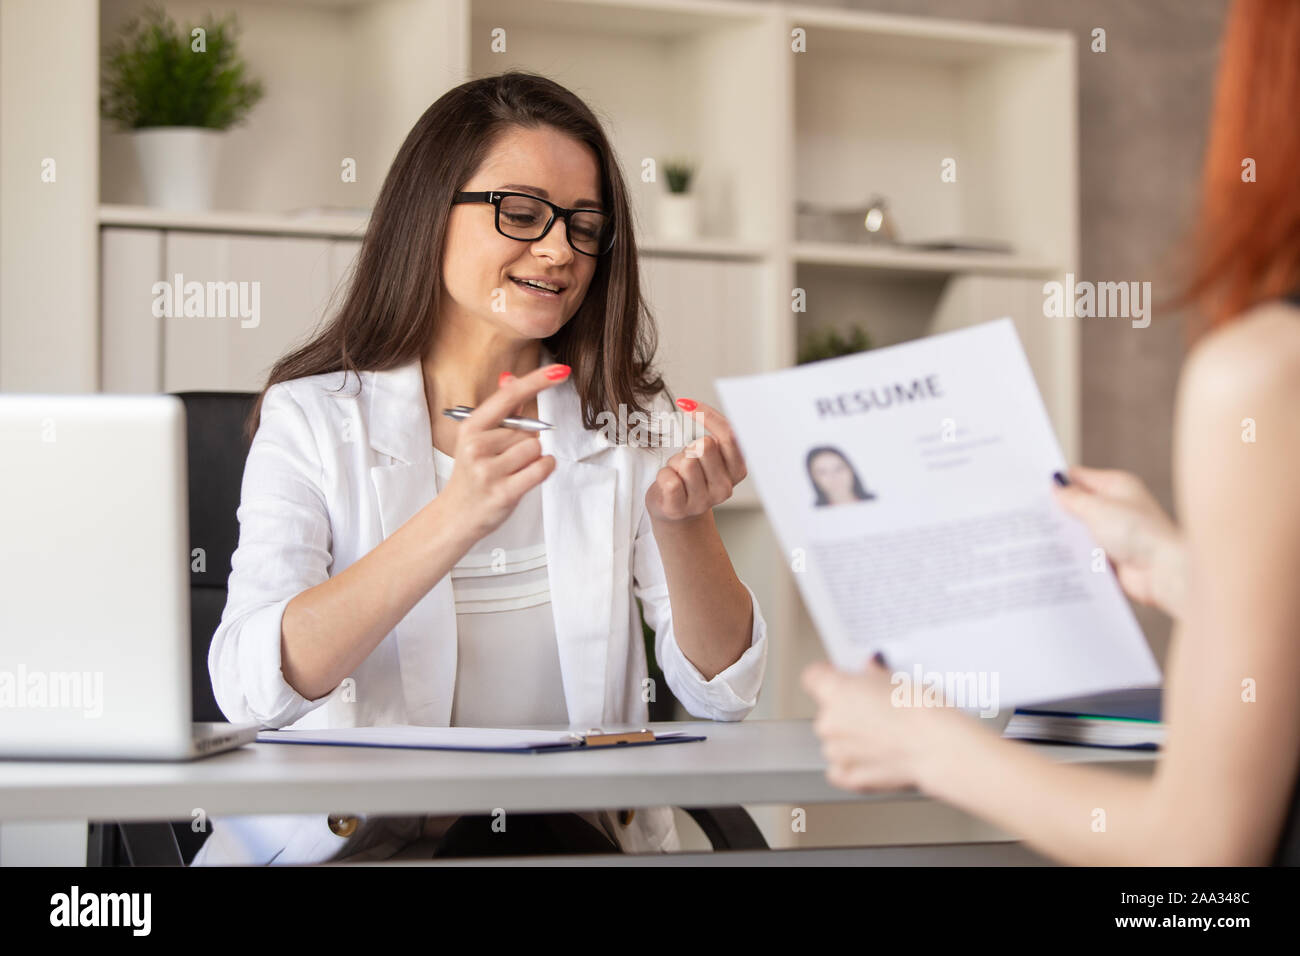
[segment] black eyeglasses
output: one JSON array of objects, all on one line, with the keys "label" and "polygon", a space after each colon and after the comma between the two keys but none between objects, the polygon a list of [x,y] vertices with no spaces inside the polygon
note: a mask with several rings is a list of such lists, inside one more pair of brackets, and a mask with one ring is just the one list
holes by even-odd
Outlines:
[{"label": "black eyeglasses", "polygon": [[452,204],[471,203],[489,203],[495,206],[495,225],[498,232],[510,238],[522,241],[535,241],[545,237],[558,217],[565,220],[567,240],[573,249],[582,254],[595,257],[608,252],[613,246],[615,235],[612,216],[595,209],[566,209],[538,197],[523,193],[494,191],[459,192],[454,195]]}]

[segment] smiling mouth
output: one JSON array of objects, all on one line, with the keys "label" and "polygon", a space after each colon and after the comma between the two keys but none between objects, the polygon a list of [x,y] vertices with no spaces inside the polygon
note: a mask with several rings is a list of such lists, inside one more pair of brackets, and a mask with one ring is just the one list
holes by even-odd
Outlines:
[{"label": "smiling mouth", "polygon": [[537,285],[533,284],[528,281],[511,276],[511,281],[526,291],[544,296],[557,297],[564,291],[564,287],[558,287],[550,289]]}]

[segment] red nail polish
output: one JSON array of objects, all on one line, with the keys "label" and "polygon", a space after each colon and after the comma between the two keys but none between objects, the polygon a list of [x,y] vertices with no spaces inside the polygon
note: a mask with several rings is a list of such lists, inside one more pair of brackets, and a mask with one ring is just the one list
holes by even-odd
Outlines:
[{"label": "red nail polish", "polygon": [[508,371],[502,371],[499,377],[498,387],[500,387],[513,378],[513,374]]},{"label": "red nail polish", "polygon": [[546,378],[553,380],[558,380],[568,375],[571,370],[569,366],[564,364],[556,364],[546,371]]},{"label": "red nail polish", "polygon": [[676,403],[679,407],[685,411],[693,411],[697,409],[698,403],[694,400],[687,398],[679,398]]}]

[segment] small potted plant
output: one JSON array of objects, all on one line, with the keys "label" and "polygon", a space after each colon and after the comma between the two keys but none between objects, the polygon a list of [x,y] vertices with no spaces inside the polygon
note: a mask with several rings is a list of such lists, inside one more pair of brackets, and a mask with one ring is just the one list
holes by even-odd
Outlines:
[{"label": "small potted plant", "polygon": [[869,350],[872,346],[869,336],[860,325],[854,324],[847,337],[843,336],[837,328],[833,327],[810,331],[804,339],[799,349],[797,361],[800,365]]},{"label": "small potted plant", "polygon": [[212,208],[217,160],[224,131],[242,122],[264,93],[260,81],[250,78],[235,46],[236,18],[213,19],[182,33],[161,7],[153,5],[128,23],[104,52],[101,115],[129,133],[139,159],[145,191],[151,205],[176,209],[199,210]]},{"label": "small potted plant", "polygon": [[688,191],[695,171],[693,166],[684,161],[669,161],[663,165],[669,192],[659,197],[658,216],[660,238],[667,240],[689,240],[697,237],[698,231],[696,197]]}]

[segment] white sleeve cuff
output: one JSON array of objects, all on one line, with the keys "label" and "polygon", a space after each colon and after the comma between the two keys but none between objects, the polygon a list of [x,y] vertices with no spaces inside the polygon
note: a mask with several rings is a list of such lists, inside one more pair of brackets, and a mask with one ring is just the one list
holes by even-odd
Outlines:
[{"label": "white sleeve cuff", "polygon": [[756,706],[764,677],[767,652],[766,623],[760,611],[756,597],[748,585],[744,585],[750,596],[753,615],[750,645],[736,661],[710,679],[706,679],[681,650],[670,627],[671,640],[663,642],[663,649],[672,660],[672,670],[667,661],[661,662],[666,676],[675,673],[686,681],[670,681],[671,689],[694,716],[720,720],[741,720]]},{"label": "white sleeve cuff", "polygon": [[[276,729],[293,723],[328,699],[329,693],[311,702],[292,688],[283,676],[281,654],[282,617],[292,596],[251,612],[237,622],[223,623],[213,640],[213,651],[225,646],[227,654],[234,653],[228,680],[214,681],[214,687],[240,687],[243,697],[238,700],[217,700],[223,712],[232,722],[257,722],[265,729]],[[211,669],[226,668],[229,662],[217,659],[210,662]],[[234,646],[228,647],[232,637]]]}]

